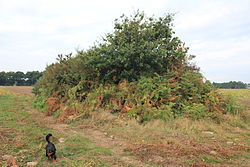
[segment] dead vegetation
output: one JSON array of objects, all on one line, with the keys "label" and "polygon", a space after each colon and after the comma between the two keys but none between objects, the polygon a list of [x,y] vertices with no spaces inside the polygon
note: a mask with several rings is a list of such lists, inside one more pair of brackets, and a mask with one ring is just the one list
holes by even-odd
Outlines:
[{"label": "dead vegetation", "polygon": [[33,97],[34,95],[32,92],[33,87],[31,86],[4,86],[5,88],[15,93],[22,95],[30,96]]}]

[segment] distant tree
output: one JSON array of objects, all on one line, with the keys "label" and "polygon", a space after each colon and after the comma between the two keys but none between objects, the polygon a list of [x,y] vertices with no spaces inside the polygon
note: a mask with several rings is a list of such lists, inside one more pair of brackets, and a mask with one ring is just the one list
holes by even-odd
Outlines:
[{"label": "distant tree", "polygon": [[6,85],[7,79],[6,73],[4,72],[0,72],[0,85],[4,85],[2,86]]},{"label": "distant tree", "polygon": [[237,81],[229,81],[231,82],[217,83],[213,82],[213,85],[218,88],[225,89],[246,89],[247,86],[248,85],[240,81],[236,82]]},{"label": "distant tree", "polygon": [[14,86],[12,85],[21,86],[29,86],[34,85],[37,81],[42,75],[42,72],[37,71],[27,72],[26,74],[20,71],[16,71],[18,72],[0,72],[0,85],[5,86]]},{"label": "distant tree", "polygon": [[18,71],[14,73],[13,72],[12,78],[14,82],[14,85],[21,86],[21,85],[25,85],[25,74],[22,72]]},{"label": "distant tree", "polygon": [[37,81],[42,75],[42,73],[38,71],[33,71],[31,72],[27,72],[25,76],[26,78],[26,84],[29,85],[34,85]]},{"label": "distant tree", "polygon": [[14,76],[15,72],[6,72],[6,79],[7,79],[5,84],[6,86],[10,85],[14,85],[15,83],[15,81]]}]

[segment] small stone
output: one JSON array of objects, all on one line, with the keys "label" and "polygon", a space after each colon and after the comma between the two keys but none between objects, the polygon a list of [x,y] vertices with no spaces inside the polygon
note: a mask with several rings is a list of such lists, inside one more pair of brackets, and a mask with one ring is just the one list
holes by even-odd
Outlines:
[{"label": "small stone", "polygon": [[227,144],[229,145],[233,145],[235,143],[233,142],[228,141]]},{"label": "small stone", "polygon": [[164,158],[160,156],[155,156],[153,157],[155,162],[162,163],[164,160]]},{"label": "small stone", "polygon": [[23,153],[28,152],[28,150],[20,150],[19,153],[21,154],[25,154]]},{"label": "small stone", "polygon": [[213,155],[217,155],[217,152],[215,151],[210,151],[210,153],[208,154]]},{"label": "small stone", "polygon": [[104,135],[107,136],[108,135],[105,131]]},{"label": "small stone", "polygon": [[61,143],[64,143],[65,141],[65,139],[64,138],[60,138],[57,140]]},{"label": "small stone", "polygon": [[209,131],[205,131],[201,133],[208,134],[212,134],[210,135],[215,134],[213,132]]},{"label": "small stone", "polygon": [[114,139],[114,136],[113,135],[109,136],[113,139]]},{"label": "small stone", "polygon": [[6,160],[13,159],[13,156],[11,155],[4,155],[3,154],[2,159],[6,161]]},{"label": "small stone", "polygon": [[72,115],[67,118],[70,120],[74,120],[74,116]]},{"label": "small stone", "polygon": [[29,166],[33,167],[37,165],[39,163],[37,162],[27,162],[27,166]]}]

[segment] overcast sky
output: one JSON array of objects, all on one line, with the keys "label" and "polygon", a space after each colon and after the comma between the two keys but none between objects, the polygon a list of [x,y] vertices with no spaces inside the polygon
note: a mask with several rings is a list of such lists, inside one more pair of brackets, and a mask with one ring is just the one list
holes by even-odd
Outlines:
[{"label": "overcast sky", "polygon": [[43,71],[47,65],[55,61],[58,54],[65,54],[73,52],[77,49],[87,49],[92,46],[94,42],[100,39],[104,34],[112,31],[113,24],[113,20],[123,14],[130,14],[139,9],[144,12],[149,16],[162,16],[167,13],[176,13],[174,23],[175,34],[191,48],[189,53],[197,56],[194,60],[199,67],[201,67],[201,71],[206,78],[212,81],[221,82],[233,80],[246,82],[250,82],[250,0],[104,0],[17,0],[0,0],[0,71],[31,71],[36,70]]}]

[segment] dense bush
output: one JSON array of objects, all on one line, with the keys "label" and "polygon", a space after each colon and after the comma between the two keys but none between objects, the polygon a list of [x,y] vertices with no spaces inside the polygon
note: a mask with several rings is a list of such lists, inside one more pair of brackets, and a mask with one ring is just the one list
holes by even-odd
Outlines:
[{"label": "dense bush", "polygon": [[[61,113],[60,117],[63,121],[69,116],[76,118],[84,117],[88,116],[91,111],[106,111],[136,118],[140,122],[153,119],[161,119],[165,120],[183,116],[189,117],[193,119],[199,119],[207,117],[214,118],[219,114],[226,113],[227,101],[220,96],[213,87],[211,83],[207,82],[199,72],[198,68],[192,65],[190,61],[194,56],[188,55],[188,49],[181,40],[174,36],[174,32],[172,29],[172,15],[167,15],[158,19],[151,17],[146,17],[144,13],[138,12],[130,17],[123,16],[119,19],[115,20],[114,31],[106,35],[100,43],[86,51],[78,51],[76,56],[66,55],[59,55],[58,62],[47,67],[41,79],[39,80],[34,89],[37,99],[38,106],[55,109],[52,105],[51,98],[59,100],[61,104],[56,103]],[[47,102],[47,106],[43,103]]]},{"label": "dense bush", "polygon": [[108,34],[103,38],[103,42],[102,42],[85,53],[89,58],[86,63],[98,71],[98,76],[100,81],[118,83],[122,80],[134,81],[138,80],[142,76],[150,76],[155,73],[160,75],[181,67],[187,67],[184,65],[186,62],[188,48],[185,48],[184,44],[176,37],[173,36],[174,33],[171,26],[172,16],[168,15],[165,17],[157,19],[151,17],[147,17],[142,13],[137,13],[130,18],[123,16],[118,20],[115,21],[114,30],[113,32]]}]

